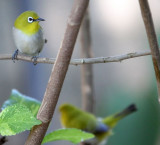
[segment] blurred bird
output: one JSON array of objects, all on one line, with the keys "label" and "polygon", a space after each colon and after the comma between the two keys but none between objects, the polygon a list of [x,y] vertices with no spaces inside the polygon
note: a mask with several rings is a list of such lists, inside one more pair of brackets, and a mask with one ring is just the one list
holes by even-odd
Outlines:
[{"label": "blurred bird", "polygon": [[36,64],[37,57],[42,50],[43,48],[44,43],[48,42],[46,40],[45,38],[44,40],[43,33],[41,26],[39,24],[40,21],[45,21],[45,20],[39,17],[38,14],[33,11],[26,11],[24,12],[18,16],[14,23],[13,31],[13,35],[16,47],[17,47],[17,49],[13,55],[12,58],[13,62],[16,58],[17,60],[18,51],[19,51],[23,54],[30,56],[34,59],[34,64]]},{"label": "blurred bird", "polygon": [[60,118],[62,126],[63,126],[66,128],[77,128],[94,134],[95,136],[95,138],[91,140],[88,140],[86,143],[88,142],[92,144],[92,145],[95,144],[101,143],[107,139],[111,134],[112,136],[112,129],[116,126],[119,121],[120,120],[137,110],[135,105],[133,103],[122,111],[118,113],[108,116],[105,118],[99,119],[101,118],[96,118],[93,114],[83,111],[76,107],[70,104],[62,104],[59,108],[60,114],[61,112],[61,116]]}]

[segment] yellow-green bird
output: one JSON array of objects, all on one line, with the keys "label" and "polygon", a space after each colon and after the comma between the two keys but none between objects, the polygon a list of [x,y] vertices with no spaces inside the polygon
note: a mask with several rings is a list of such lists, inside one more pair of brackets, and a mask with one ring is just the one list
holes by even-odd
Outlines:
[{"label": "yellow-green bird", "polygon": [[42,50],[43,48],[43,46],[46,41],[46,39],[44,39],[43,32],[41,27],[39,24],[40,21],[45,21],[45,20],[39,17],[38,14],[33,11],[26,11],[24,12],[18,16],[14,23],[13,31],[13,35],[16,47],[17,47],[17,49],[13,55],[12,58],[13,62],[16,58],[17,60],[18,51],[19,51],[23,54],[30,56],[32,56],[34,59],[34,64],[36,64],[35,60],[36,62],[37,57]]},{"label": "yellow-green bird", "polygon": [[89,132],[93,133],[95,136],[95,138],[87,142],[92,142],[92,144],[96,144],[106,140],[108,136],[109,136],[112,134],[112,130],[117,124],[121,119],[136,111],[137,110],[135,105],[133,103],[122,111],[106,117],[106,118],[99,119],[101,118],[96,118],[93,114],[83,111],[76,107],[70,104],[62,104],[59,108],[60,114],[61,112],[61,116],[60,118],[62,126],[66,128],[76,128]]}]

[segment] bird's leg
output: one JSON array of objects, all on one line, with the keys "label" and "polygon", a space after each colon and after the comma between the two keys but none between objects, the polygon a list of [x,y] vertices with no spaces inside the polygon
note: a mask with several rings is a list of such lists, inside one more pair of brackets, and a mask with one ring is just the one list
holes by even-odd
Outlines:
[{"label": "bird's leg", "polygon": [[17,59],[18,53],[18,49],[17,49],[12,56],[12,59],[15,64],[15,60],[19,60]]},{"label": "bird's leg", "polygon": [[38,57],[37,56],[33,56],[32,58],[34,66],[35,65],[37,64],[37,59]]}]

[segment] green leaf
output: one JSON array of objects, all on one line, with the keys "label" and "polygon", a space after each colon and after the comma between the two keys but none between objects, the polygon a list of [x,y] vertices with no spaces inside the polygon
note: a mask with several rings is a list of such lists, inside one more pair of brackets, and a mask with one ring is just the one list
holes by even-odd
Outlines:
[{"label": "green leaf", "polygon": [[82,131],[78,129],[72,128],[68,128],[66,129],[60,129],[52,132],[46,135],[43,140],[42,144],[49,142],[60,140],[66,140],[71,142],[75,144],[80,143],[82,141],[93,138],[94,136],[93,134]]},{"label": "green leaf", "polygon": [[6,108],[8,106],[18,103],[24,105],[29,108],[31,112],[32,112],[34,116],[36,116],[39,109],[41,103],[37,100],[33,98],[26,96],[17,91],[18,90],[13,89],[10,96],[8,100],[6,100],[2,106],[2,109]]},{"label": "green leaf", "polygon": [[21,132],[26,130],[30,130],[34,125],[38,125],[41,124],[41,121],[37,120],[33,115],[29,109],[25,106],[18,103],[11,106],[9,106],[3,110],[0,114],[0,134],[3,136],[7,136],[14,135]]}]

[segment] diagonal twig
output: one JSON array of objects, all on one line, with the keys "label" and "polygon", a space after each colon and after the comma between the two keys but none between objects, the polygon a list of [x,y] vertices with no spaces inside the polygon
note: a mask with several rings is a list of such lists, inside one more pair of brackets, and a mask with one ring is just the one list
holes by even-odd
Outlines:
[{"label": "diagonal twig", "polygon": [[151,51],[152,59],[154,67],[157,83],[158,91],[159,101],[160,99],[160,55],[158,43],[156,35],[154,26],[151,13],[149,5],[148,0],[139,0],[140,7],[142,16],[144,23],[147,34],[148,39]]},{"label": "diagonal twig", "polygon": [[75,0],[72,9],[71,14],[68,20],[66,29],[63,40],[58,53],[55,64],[52,69],[52,70],[47,86],[46,91],[44,95],[43,100],[37,115],[37,119],[41,120],[43,124],[33,127],[33,128],[30,133],[26,142],[25,145],[40,145],[44,137],[50,122],[53,116],[53,115],[60,93],[66,74],[72,54],[76,40],[79,30],[84,14],[89,2],[89,0]]}]

